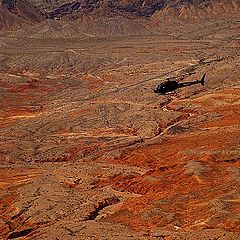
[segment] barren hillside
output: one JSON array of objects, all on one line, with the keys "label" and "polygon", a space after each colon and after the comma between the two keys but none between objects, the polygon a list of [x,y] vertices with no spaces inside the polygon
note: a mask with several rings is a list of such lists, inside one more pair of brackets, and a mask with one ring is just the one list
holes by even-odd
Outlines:
[{"label": "barren hillside", "polygon": [[[239,1],[198,1],[73,1],[69,6],[69,1],[20,1],[5,1],[0,7],[1,25],[3,29],[0,34],[0,238],[9,239],[120,239],[210,240],[238,240],[240,236],[240,207],[239,202],[240,190],[240,114],[240,87],[239,70],[240,64]],[[165,95],[156,94],[152,91],[158,84],[170,78],[184,83],[201,78],[206,72],[206,84],[187,87]]]},{"label": "barren hillside", "polygon": [[240,4],[238,0],[232,0],[228,1],[224,0],[198,0],[192,1],[186,0],[182,1],[178,0],[151,0],[139,1],[133,0],[125,1],[103,0],[93,0],[95,1],[82,0],[68,1],[70,0],[58,1],[28,0],[2,0],[1,12],[5,17],[4,21],[9,23],[1,26],[2,27],[7,27],[16,24],[24,19],[33,22],[37,22],[47,18],[57,20],[73,20],[80,19],[88,22],[97,18],[102,17],[124,16],[142,19],[147,19],[154,22],[157,25],[161,25],[167,21],[175,19],[184,20],[209,19],[222,19],[238,17],[239,9]]}]

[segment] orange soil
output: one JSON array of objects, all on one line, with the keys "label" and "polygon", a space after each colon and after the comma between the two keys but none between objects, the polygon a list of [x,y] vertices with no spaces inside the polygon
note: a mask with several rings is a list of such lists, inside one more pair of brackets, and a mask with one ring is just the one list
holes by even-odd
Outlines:
[{"label": "orange soil", "polygon": [[[212,94],[187,101],[196,106],[206,114],[217,113],[221,115],[220,119],[211,119],[198,123],[193,122],[197,119],[196,115],[191,118],[189,128],[193,127],[193,131],[182,133],[168,134],[160,138],[156,138],[151,142],[125,152],[122,158],[116,159],[113,161],[123,164],[127,164],[144,167],[149,167],[153,169],[142,175],[124,176],[120,175],[112,179],[116,188],[143,195],[141,197],[128,199],[122,206],[120,211],[109,217],[108,221],[115,221],[127,224],[138,230],[159,228],[174,229],[179,226],[183,230],[189,230],[207,228],[223,228],[233,231],[240,231],[239,223],[236,216],[238,215],[240,207],[240,200],[231,196],[231,192],[240,187],[239,183],[230,168],[239,168],[239,151],[235,150],[239,142],[240,130],[239,125],[240,121],[239,112],[239,95],[240,89],[226,90],[218,94]],[[183,105],[186,100],[177,100],[168,106],[172,109]],[[225,105],[221,103],[225,100]],[[231,218],[229,215],[231,211]]]}]

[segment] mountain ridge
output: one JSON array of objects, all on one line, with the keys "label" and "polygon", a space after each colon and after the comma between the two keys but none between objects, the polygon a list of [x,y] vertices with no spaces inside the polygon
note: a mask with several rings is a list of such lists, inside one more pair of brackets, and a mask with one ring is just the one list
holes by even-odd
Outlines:
[{"label": "mountain ridge", "polygon": [[155,22],[159,20],[160,24],[167,18],[177,18],[187,20],[217,18],[231,17],[239,13],[240,1],[238,0],[232,0],[228,1],[224,0],[155,0],[128,0],[130,1],[123,0],[119,1],[111,0],[78,0],[72,1],[68,0],[60,1],[50,1],[46,2],[42,0],[2,0],[0,12],[0,16],[4,16],[1,22],[7,22],[6,27],[14,25],[21,25],[20,23],[26,21],[31,23],[43,21],[44,19],[63,20],[73,20],[92,17],[94,18],[99,17],[117,16],[121,15],[129,17],[151,20]]}]

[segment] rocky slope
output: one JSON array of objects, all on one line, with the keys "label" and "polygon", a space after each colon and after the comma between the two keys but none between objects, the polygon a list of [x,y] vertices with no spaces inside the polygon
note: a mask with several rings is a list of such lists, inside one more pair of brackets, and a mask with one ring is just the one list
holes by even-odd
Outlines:
[{"label": "rocky slope", "polygon": [[98,0],[90,1],[86,0],[78,1],[55,1],[45,2],[37,0],[31,0],[32,3],[37,6],[45,13],[47,17],[52,18],[60,18],[66,16],[77,16],[77,13],[89,14],[89,13],[99,9],[103,11],[122,13],[127,13],[137,15],[135,16],[149,17],[158,12],[174,12],[181,17],[190,17],[190,16],[194,18],[212,15],[224,14],[225,13],[232,14],[239,9],[239,0],[232,0],[228,1],[224,0],[196,0],[192,1],[186,0],[183,1],[177,0],[127,0],[129,1],[123,0],[119,1],[109,0]]},{"label": "rocky slope", "polygon": [[0,29],[16,29],[16,28],[25,26],[33,23],[34,22],[38,22],[44,19],[39,11],[34,5],[27,1],[13,1],[3,0],[0,5]]},{"label": "rocky slope", "polygon": [[233,0],[229,1],[223,0],[198,0],[192,1],[184,0],[186,1],[172,0],[150,0],[140,1],[133,0],[125,1],[101,0],[88,1],[90,0],[72,1],[67,0],[61,1],[24,0],[2,0],[2,11],[5,15],[10,14],[9,20],[10,24],[14,14],[19,19],[27,19],[31,21],[39,21],[45,18],[56,19],[75,19],[89,16],[94,18],[104,16],[111,16],[122,15],[133,16],[142,18],[143,17],[148,19],[150,18],[161,25],[163,21],[169,18],[175,17],[182,19],[198,19],[215,17],[216,18],[225,18],[231,16],[231,17],[239,12],[239,0]]},{"label": "rocky slope", "polygon": [[[210,0],[206,1],[33,1],[22,0],[6,1],[0,6],[1,28],[16,31],[0,31],[0,239],[110,239],[219,240],[240,239],[240,131],[239,127],[240,91],[239,69],[240,65],[240,23],[237,17],[239,1]],[[179,89],[172,94],[158,95],[152,91],[155,86],[169,78],[184,82],[198,79],[207,72],[206,86],[195,86]]]},{"label": "rocky slope", "polygon": [[[35,38],[20,37],[11,34],[1,38],[0,61],[0,214],[0,229],[1,237],[7,239],[55,239],[181,239],[201,240],[216,239],[239,239],[239,182],[239,138],[239,92],[240,36],[238,32],[239,23],[226,20],[224,24],[207,26],[203,30],[201,25],[196,31],[201,35],[190,34],[191,40],[181,39],[168,35],[163,36],[75,39],[70,36],[66,39],[59,35],[52,40],[46,32],[42,23],[37,25]],[[197,79],[207,72],[206,86],[197,86],[181,89],[170,95],[155,95],[152,90],[156,85],[170,77],[183,81]],[[58,24],[51,27],[59,30]],[[60,21],[49,21],[55,24]]]}]

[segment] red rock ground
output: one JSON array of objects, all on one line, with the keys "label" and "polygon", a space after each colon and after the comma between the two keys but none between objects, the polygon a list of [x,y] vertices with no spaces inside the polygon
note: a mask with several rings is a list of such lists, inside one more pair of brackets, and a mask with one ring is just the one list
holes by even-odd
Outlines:
[{"label": "red rock ground", "polygon": [[[1,71],[0,146],[1,161],[0,176],[0,231],[3,239],[131,239],[239,239],[240,228],[239,147],[240,99],[239,76],[239,47],[229,45],[229,39],[213,40],[171,40],[158,37],[143,38],[127,38],[123,40],[108,39],[83,42],[71,41],[63,41],[57,45],[55,41],[30,40],[31,48],[18,48],[18,41],[14,42],[15,48],[9,47],[0,50],[8,68]],[[154,94],[152,90],[158,83],[170,77],[187,81],[202,77],[203,72],[207,72],[206,87],[196,86],[178,90],[172,94],[163,96]],[[166,48],[183,50],[165,52]],[[73,47],[77,54],[70,51]]]},{"label": "red rock ground", "polygon": [[[108,218],[109,220],[126,223],[137,229],[147,229],[151,230],[160,227],[174,230],[175,227],[184,231],[209,228],[223,228],[232,231],[239,232],[239,199],[237,194],[239,187],[238,175],[239,167],[239,151],[235,146],[239,145],[239,92],[239,88],[223,90],[215,94],[209,94],[192,99],[172,101],[167,107],[168,111],[174,109],[186,112],[188,107],[197,111],[187,120],[169,128],[165,134],[150,141],[143,146],[139,146],[124,152],[119,159],[114,159],[114,162],[144,167],[151,170],[142,175],[132,176],[123,176],[119,175],[113,178],[114,186],[123,191],[133,192],[142,195],[141,197],[127,200],[118,212]],[[199,118],[204,119],[199,124]],[[131,214],[131,221],[128,220]]]}]

